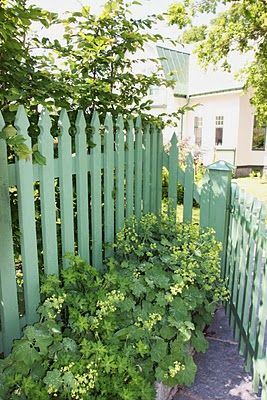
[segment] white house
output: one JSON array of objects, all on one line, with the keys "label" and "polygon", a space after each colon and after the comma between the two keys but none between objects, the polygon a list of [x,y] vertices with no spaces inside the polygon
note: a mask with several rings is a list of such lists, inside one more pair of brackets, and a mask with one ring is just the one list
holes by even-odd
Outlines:
[{"label": "white house", "polygon": [[[222,158],[236,166],[238,175],[247,175],[253,169],[262,169],[267,163],[267,146],[266,133],[267,129],[258,127],[254,111],[250,101],[251,93],[244,92],[242,83],[236,80],[233,73],[209,70],[205,72],[197,65],[196,58],[188,53],[160,46],[147,49],[147,56],[161,57],[162,66],[166,78],[172,73],[176,83],[175,88],[156,87],[151,89],[150,97],[153,101],[152,109],[154,114],[171,113],[186,104],[195,105],[194,111],[189,111],[182,117],[177,134],[183,138],[188,137],[192,143],[199,145],[203,154],[203,161],[205,165]],[[238,70],[244,61],[238,56],[233,59],[234,69]],[[167,128],[164,132],[164,142],[168,141],[173,133],[174,128]]]}]

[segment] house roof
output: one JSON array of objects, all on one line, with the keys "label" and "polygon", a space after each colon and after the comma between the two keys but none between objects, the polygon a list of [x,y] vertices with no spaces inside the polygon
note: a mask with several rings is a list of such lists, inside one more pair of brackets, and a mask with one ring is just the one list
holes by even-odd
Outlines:
[{"label": "house roof", "polygon": [[185,96],[188,94],[189,74],[189,54],[187,53],[175,50],[160,46],[157,46],[157,50],[158,54],[161,59],[163,70],[166,78],[171,78],[175,80],[175,86],[174,91],[176,96]]},{"label": "house roof", "polygon": [[211,66],[204,70],[198,63],[197,58],[194,54],[190,54],[191,47],[186,48],[190,50],[187,52],[171,49],[164,46],[157,46],[157,54],[162,58],[161,62],[166,78],[174,77],[175,83],[175,87],[174,92],[175,96],[190,96],[194,97],[219,93],[238,91],[240,91],[245,84],[236,77],[236,72],[240,70],[247,62],[251,60],[251,54],[240,55],[239,53],[233,53],[230,57],[230,61],[232,68],[232,73],[220,69],[216,70]]}]

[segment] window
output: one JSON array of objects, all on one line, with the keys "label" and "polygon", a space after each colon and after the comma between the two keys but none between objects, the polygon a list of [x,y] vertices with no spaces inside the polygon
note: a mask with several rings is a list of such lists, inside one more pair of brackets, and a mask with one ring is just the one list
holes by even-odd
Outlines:
[{"label": "window", "polygon": [[202,134],[203,118],[201,117],[194,117],[194,130],[195,144],[201,147],[202,143]]},{"label": "window", "polygon": [[267,127],[265,126],[259,126],[256,115],[255,117],[254,115],[253,133],[252,142],[252,150],[265,150],[266,133]]},{"label": "window", "polygon": [[223,131],[224,117],[222,116],[216,116],[215,131],[215,146],[222,145],[223,139]]}]

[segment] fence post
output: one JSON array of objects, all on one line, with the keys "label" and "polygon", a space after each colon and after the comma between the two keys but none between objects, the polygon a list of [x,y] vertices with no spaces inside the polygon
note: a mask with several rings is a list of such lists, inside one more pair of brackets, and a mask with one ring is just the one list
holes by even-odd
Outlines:
[{"label": "fence post", "polygon": [[208,226],[215,230],[216,239],[223,244],[223,249],[221,258],[222,276],[225,277],[226,254],[229,220],[230,202],[231,180],[233,168],[230,164],[224,161],[218,161],[207,167],[209,173],[210,181],[209,190],[210,188],[209,201],[209,220]]}]

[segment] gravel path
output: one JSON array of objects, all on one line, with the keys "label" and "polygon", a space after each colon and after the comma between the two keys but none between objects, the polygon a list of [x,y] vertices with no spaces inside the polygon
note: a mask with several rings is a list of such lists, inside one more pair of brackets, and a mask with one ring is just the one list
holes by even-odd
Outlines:
[{"label": "gravel path", "polygon": [[195,358],[198,368],[198,372],[193,387],[186,389],[176,395],[175,400],[259,400],[260,398],[253,393],[252,389],[251,376],[245,372],[244,367],[243,359],[238,353],[237,343],[233,341],[232,333],[223,309],[219,309],[216,313],[213,323],[209,329],[209,351],[205,354],[198,354]]}]

